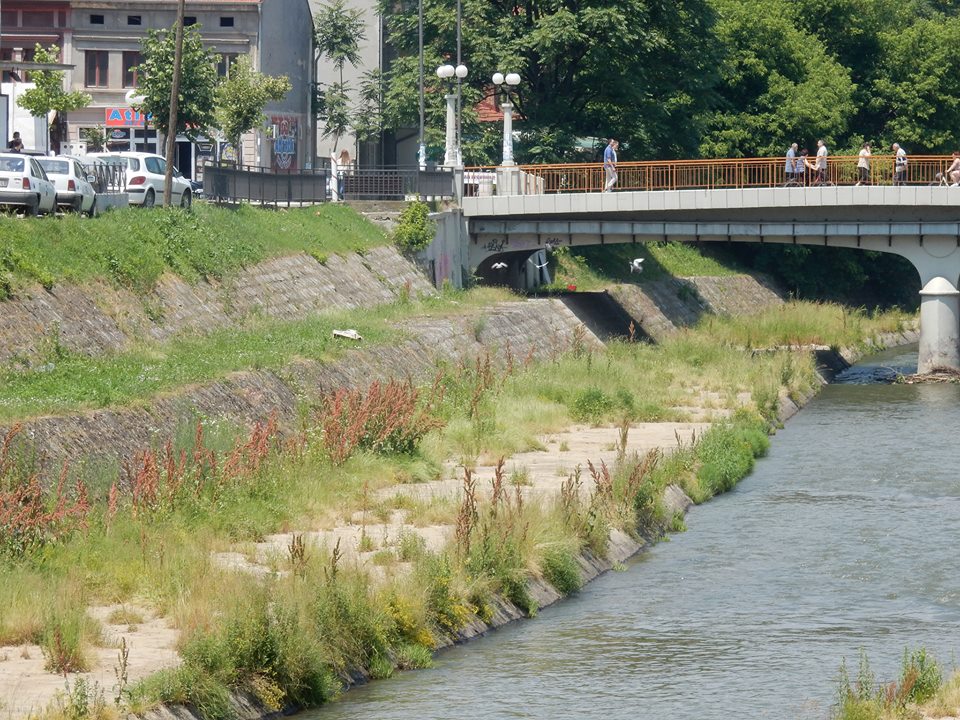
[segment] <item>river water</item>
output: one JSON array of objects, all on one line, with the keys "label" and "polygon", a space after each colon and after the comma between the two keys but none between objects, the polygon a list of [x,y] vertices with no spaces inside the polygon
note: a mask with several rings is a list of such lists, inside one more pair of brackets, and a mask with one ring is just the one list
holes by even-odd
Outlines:
[{"label": "river water", "polygon": [[927,646],[945,665],[952,665],[960,637],[960,581],[957,570],[957,529],[960,518],[960,484],[957,477],[957,430],[960,426],[960,385],[882,385],[872,381],[893,369],[914,373],[917,354],[906,349],[879,355],[845,373],[775,435],[769,454],[735,490],[691,511],[687,529],[633,561],[625,572],[608,573],[568,600],[474,642],[441,653],[432,669],[407,673],[349,691],[337,702],[304,716],[310,720],[357,719],[592,718],[613,719],[728,720],[737,718],[820,719],[830,716],[839,665],[844,655],[854,675],[860,648],[864,648],[879,679],[894,679],[905,647]]}]

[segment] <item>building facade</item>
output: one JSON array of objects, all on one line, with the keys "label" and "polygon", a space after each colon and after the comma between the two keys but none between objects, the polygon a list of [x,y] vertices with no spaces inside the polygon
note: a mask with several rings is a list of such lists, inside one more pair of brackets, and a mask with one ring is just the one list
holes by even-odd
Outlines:
[{"label": "building facade", "polygon": [[[14,10],[4,2],[0,53],[9,53],[11,60],[32,52],[34,41],[61,46],[63,62],[74,67],[65,74],[68,87],[92,95],[90,106],[67,114],[64,142],[69,150],[79,148],[90,129],[103,132],[108,150],[134,150],[163,153],[164,138],[131,106],[130,97],[136,95],[138,65],[141,61],[141,41],[150,30],[170,29],[176,23],[176,0],[94,0],[57,3],[33,0]],[[263,73],[289,77],[292,88],[284,100],[266,106],[267,126],[244,136],[239,155],[243,164],[285,170],[309,166],[314,154],[313,126],[310,102],[313,77],[312,20],[308,0],[192,0],[186,3],[185,24],[199,26],[205,46],[217,56],[219,75],[228,76],[232,62],[242,55],[248,55],[254,68]],[[187,177],[199,177],[203,162],[214,157],[236,158],[239,150],[228,146],[210,129],[195,142],[184,136],[177,137],[177,166]],[[43,39],[37,38],[37,20],[30,12],[39,14],[41,5],[52,18]],[[14,39],[13,28],[23,31]],[[27,19],[35,25],[24,26]]]}]

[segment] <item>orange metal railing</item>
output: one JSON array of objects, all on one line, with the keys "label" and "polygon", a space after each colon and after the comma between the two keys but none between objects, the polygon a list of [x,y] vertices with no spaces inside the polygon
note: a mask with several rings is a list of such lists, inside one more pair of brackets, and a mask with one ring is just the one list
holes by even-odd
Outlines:
[{"label": "orange metal railing", "polygon": [[[615,189],[622,191],[701,189],[735,189],[785,186],[789,182],[785,172],[786,158],[766,158],[677,160],[621,162],[617,165],[618,180]],[[518,169],[543,181],[526,185],[537,187],[537,192],[552,193],[600,192],[604,187],[605,174],[602,162],[558,165],[521,165]],[[905,182],[910,185],[925,185],[938,184],[938,174],[943,174],[952,161],[950,156],[910,156],[908,160]],[[858,156],[832,156],[828,159],[824,185],[854,185],[858,180]],[[875,155],[870,158],[869,185],[889,185],[893,183],[894,160],[893,155]],[[478,187],[477,178],[492,177],[497,168],[493,167],[466,167],[465,195],[477,194]],[[816,186],[815,171],[807,168],[796,181],[798,186]],[[807,160],[813,165],[816,159],[812,154]]]}]

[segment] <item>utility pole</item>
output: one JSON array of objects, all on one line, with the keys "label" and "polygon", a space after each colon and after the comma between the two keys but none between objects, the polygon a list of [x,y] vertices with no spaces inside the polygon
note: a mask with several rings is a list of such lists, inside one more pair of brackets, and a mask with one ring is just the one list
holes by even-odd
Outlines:
[{"label": "utility pole", "polygon": [[175,30],[175,50],[168,124],[166,142],[166,164],[164,184],[164,207],[170,207],[172,200],[172,183],[177,131],[179,90],[181,81],[185,0],[179,0]]},{"label": "utility pole", "polygon": [[424,0],[419,0],[418,5],[418,37],[419,59],[419,124],[418,147],[418,165],[421,170],[425,169],[426,161],[425,130],[425,108],[424,85],[424,30],[423,25],[424,21],[423,6]]}]

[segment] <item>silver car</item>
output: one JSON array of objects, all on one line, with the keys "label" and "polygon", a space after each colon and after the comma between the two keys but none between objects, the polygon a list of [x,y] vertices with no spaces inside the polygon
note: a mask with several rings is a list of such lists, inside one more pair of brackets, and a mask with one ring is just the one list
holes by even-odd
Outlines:
[{"label": "silver car", "polygon": [[[140,205],[144,207],[151,207],[163,200],[166,160],[161,156],[150,153],[126,151],[111,153],[88,153],[88,157],[107,159],[121,158],[126,164],[126,191],[131,205]],[[172,204],[188,209],[191,205],[193,198],[190,183],[174,167],[172,186]]]},{"label": "silver car", "polygon": [[72,157],[57,156],[36,158],[56,188],[56,200],[58,207],[93,216],[97,213],[96,193],[91,182],[91,178],[78,161]]},{"label": "silver car", "polygon": [[35,157],[19,153],[0,153],[0,207],[23,211],[25,215],[35,216],[41,213],[54,213],[56,205],[56,190]]}]

